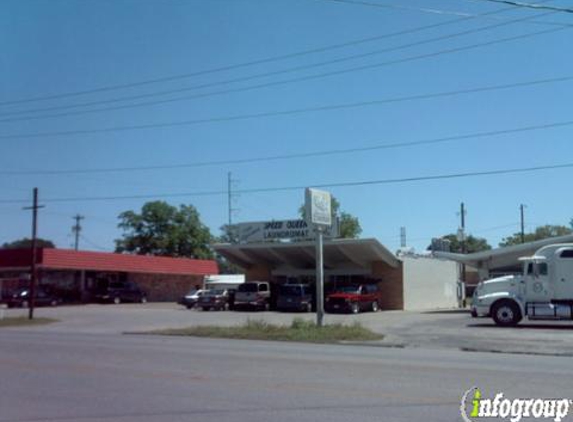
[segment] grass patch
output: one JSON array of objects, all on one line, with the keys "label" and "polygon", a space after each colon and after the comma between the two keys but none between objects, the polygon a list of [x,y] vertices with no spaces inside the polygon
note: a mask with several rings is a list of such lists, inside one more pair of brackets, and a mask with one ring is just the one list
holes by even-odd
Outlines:
[{"label": "grass patch", "polygon": [[26,317],[11,317],[7,318],[0,319],[0,328],[5,327],[30,326],[43,325],[58,322],[58,320],[49,318],[35,318],[31,320]]},{"label": "grass patch", "polygon": [[153,331],[152,334],[220,338],[299,342],[320,343],[335,343],[343,341],[366,341],[381,340],[383,336],[375,333],[356,322],[352,325],[334,324],[317,327],[313,322],[295,318],[290,326],[275,325],[259,320],[250,320],[242,326],[231,327],[209,326],[201,326],[178,329],[170,329]]}]

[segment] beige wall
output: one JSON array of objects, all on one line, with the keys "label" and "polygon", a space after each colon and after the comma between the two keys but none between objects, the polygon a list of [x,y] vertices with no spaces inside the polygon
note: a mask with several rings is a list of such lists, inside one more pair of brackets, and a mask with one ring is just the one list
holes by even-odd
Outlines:
[{"label": "beige wall", "polygon": [[456,308],[458,305],[457,290],[458,268],[457,264],[452,261],[421,257],[402,257],[404,269],[404,310],[426,310]]}]

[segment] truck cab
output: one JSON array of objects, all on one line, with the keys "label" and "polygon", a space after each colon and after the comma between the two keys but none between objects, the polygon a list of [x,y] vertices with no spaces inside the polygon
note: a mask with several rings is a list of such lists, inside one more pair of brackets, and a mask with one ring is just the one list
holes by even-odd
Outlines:
[{"label": "truck cab", "polygon": [[498,325],[505,326],[517,325],[525,316],[531,320],[573,320],[573,244],[556,244],[543,247],[537,251],[533,256],[520,258],[523,263],[523,273],[519,275],[500,277],[480,282],[475,290],[472,302],[472,316],[477,317],[490,316]]}]

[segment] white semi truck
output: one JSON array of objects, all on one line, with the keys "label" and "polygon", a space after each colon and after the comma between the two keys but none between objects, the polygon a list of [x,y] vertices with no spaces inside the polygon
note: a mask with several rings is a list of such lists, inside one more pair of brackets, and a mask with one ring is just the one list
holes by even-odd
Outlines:
[{"label": "white semi truck", "polygon": [[491,279],[480,282],[474,292],[471,311],[473,317],[492,317],[496,324],[503,326],[513,326],[517,324],[525,317],[531,320],[573,320],[573,243],[548,245],[535,252],[534,256],[519,258],[523,263],[523,273],[519,275],[511,275]]}]

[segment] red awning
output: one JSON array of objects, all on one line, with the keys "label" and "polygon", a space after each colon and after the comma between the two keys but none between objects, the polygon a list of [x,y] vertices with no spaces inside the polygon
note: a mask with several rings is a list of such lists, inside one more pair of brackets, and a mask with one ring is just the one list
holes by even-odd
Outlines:
[{"label": "red awning", "polygon": [[[216,261],[212,260],[200,260],[192,259],[122,254],[98,252],[43,248],[39,248],[37,252],[37,263],[41,269],[67,270],[83,270],[157,274],[190,275],[207,275],[219,273]],[[30,267],[31,261],[31,254],[29,249],[18,249],[16,250],[0,250],[0,269],[4,268],[9,269]]]}]

